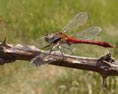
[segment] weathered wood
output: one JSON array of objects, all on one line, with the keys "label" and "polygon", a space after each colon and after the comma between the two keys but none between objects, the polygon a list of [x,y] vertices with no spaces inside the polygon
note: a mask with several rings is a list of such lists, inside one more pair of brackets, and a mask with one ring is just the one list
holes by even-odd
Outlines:
[{"label": "weathered wood", "polygon": [[79,69],[92,71],[97,72],[101,74],[103,79],[103,85],[105,84],[104,82],[107,77],[112,75],[117,76],[118,74],[118,61],[117,61],[114,59],[112,57],[110,53],[108,53],[105,55],[101,57],[97,58],[83,57],[77,56],[73,56],[65,54],[63,54],[63,55],[57,52],[53,52],[52,54],[48,54],[48,52],[39,49],[34,46],[30,45],[23,45],[19,44],[15,45],[9,44],[6,43],[6,38],[0,45],[0,64],[2,65],[7,63],[11,63],[15,61],[16,60],[25,60],[29,61],[32,60],[32,63],[37,64],[35,65],[49,64],[60,66],[71,68],[74,68]]}]

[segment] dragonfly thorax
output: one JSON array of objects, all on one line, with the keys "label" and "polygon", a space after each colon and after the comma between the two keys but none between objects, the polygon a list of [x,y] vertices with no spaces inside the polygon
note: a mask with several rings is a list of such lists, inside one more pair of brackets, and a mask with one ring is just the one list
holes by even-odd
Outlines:
[{"label": "dragonfly thorax", "polygon": [[45,37],[45,41],[48,43],[54,43],[58,42],[61,38],[58,34],[47,34]]}]

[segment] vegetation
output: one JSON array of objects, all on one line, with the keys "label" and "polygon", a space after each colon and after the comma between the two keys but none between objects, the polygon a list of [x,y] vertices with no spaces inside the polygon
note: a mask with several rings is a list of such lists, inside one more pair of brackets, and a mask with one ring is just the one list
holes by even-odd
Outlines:
[{"label": "vegetation", "polygon": [[[109,42],[115,45],[118,45],[118,38],[117,40],[118,32],[118,9],[117,5],[118,1],[116,0],[0,0],[0,41],[7,37],[9,43],[23,43],[27,44],[36,39],[43,36],[48,33],[51,33],[61,31],[63,27],[67,24],[72,17],[79,12],[84,11],[88,12],[89,17],[88,21],[85,26],[79,29],[80,30],[88,27],[93,25],[97,25],[101,26],[103,30],[94,40],[99,40]],[[53,66],[49,65],[38,67],[33,66],[27,62],[22,61],[18,61],[12,64],[7,64],[3,66],[0,66],[0,94],[53,94],[104,94],[102,93],[111,94],[117,94],[118,82],[117,77],[111,77],[107,79],[108,89],[104,91],[101,88],[101,82],[100,75],[96,73],[66,68]],[[75,54],[82,56],[89,56],[98,57],[106,52],[106,48],[96,46],[86,45],[79,45],[77,50]],[[107,49],[112,53],[114,57],[118,58],[118,52],[117,47],[113,49]],[[70,34],[74,34],[72,31]]]}]

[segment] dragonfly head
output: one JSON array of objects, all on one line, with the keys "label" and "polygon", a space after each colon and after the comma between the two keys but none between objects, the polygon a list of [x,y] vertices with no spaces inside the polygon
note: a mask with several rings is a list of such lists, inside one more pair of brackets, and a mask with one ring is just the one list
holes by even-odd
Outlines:
[{"label": "dragonfly head", "polygon": [[57,34],[47,34],[45,37],[45,41],[48,43],[55,43],[59,40],[61,39],[59,35]]}]

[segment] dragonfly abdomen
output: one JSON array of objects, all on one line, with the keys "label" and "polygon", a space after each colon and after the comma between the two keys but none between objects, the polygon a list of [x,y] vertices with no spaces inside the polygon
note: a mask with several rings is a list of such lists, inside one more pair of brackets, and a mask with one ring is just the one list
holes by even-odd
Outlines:
[{"label": "dragonfly abdomen", "polygon": [[113,45],[109,43],[105,42],[97,41],[83,40],[80,40],[72,38],[68,38],[67,41],[74,43],[80,43],[87,44],[91,44],[100,46],[113,48]]}]

